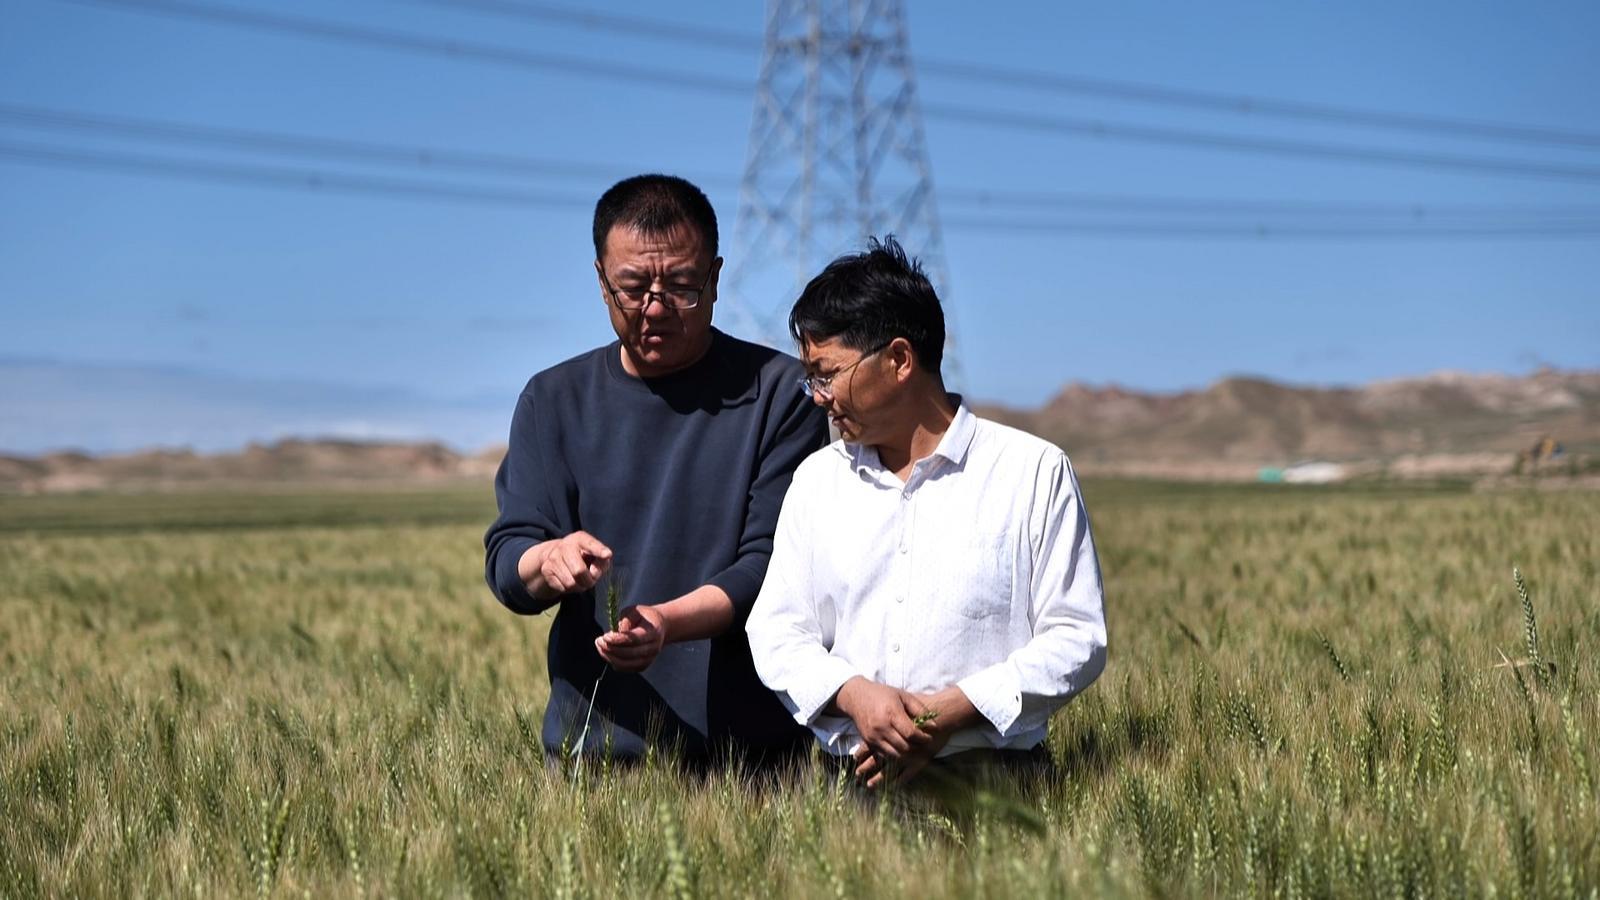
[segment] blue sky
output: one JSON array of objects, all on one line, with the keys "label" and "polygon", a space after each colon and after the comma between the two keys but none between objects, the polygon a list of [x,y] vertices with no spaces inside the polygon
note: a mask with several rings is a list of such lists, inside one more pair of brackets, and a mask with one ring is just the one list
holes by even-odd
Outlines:
[{"label": "blue sky", "polygon": [[[0,110],[52,110],[581,163],[574,173],[511,178],[402,165],[357,165],[35,127],[22,115],[0,116],[0,451],[185,443],[212,449],[295,432],[440,437],[469,448],[501,439],[514,397],[530,373],[610,338],[590,266],[589,204],[613,179],[652,169],[701,180],[723,218],[724,252],[732,252],[737,194],[751,120],[752,96],[355,46],[90,2],[0,0]],[[1523,372],[1537,365],[1600,367],[1600,142],[1586,147],[1455,138],[1195,110],[965,81],[928,72],[917,83],[922,102],[1162,128],[1587,170],[1562,179],[1325,160],[1005,129],[929,115],[925,132],[940,202],[964,390],[979,399],[1037,405],[1071,380],[1174,391],[1244,372],[1300,383],[1354,383],[1444,369]],[[1600,135],[1600,7],[1592,3],[1358,2],[1303,4],[1222,1],[1210,3],[910,3],[910,43],[917,60],[955,61],[1190,90]],[[1555,216],[1587,232],[1561,237],[1134,237],[1108,234],[1106,225],[1181,223],[1177,214],[976,209],[949,198],[974,189],[1196,200],[1540,210],[1511,224],[1544,229]],[[211,8],[250,10],[755,84],[760,46],[693,45],[400,0],[333,3],[194,0]],[[517,206],[247,185],[42,165],[22,159],[41,149],[355,175],[548,197],[547,205]],[[590,3],[599,12],[759,35],[764,5],[753,1],[662,4]],[[1299,224],[1404,227],[1401,220],[1299,218]],[[999,224],[1066,219],[1087,229],[1018,231]],[[1248,228],[1265,216],[1227,218]]]}]

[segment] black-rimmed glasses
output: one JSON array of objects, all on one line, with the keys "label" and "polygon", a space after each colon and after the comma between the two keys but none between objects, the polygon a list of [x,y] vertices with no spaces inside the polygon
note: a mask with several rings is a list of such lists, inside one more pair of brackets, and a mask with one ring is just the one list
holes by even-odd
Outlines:
[{"label": "black-rimmed glasses", "polygon": [[825,400],[830,400],[834,397],[832,385],[835,380],[842,375],[852,370],[866,359],[887,348],[892,341],[883,344],[865,353],[853,362],[826,376],[814,375],[802,377],[797,382],[802,391],[808,396],[815,396],[819,395]]},{"label": "black-rimmed glasses", "polygon": [[657,298],[667,307],[677,310],[688,310],[696,307],[716,270],[714,265],[700,287],[668,286],[659,291],[646,287],[619,289],[612,285],[603,269],[599,270],[601,277],[615,305],[621,309],[635,311],[644,309],[653,297]]}]

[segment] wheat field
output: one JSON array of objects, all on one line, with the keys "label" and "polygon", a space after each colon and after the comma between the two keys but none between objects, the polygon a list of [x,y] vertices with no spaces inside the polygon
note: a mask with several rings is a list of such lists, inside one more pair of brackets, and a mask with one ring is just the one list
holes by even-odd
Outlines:
[{"label": "wheat field", "polygon": [[538,741],[547,619],[517,617],[496,606],[481,581],[481,533],[494,511],[487,489],[0,498],[0,896],[888,896],[1199,895],[1313,897],[1600,897],[1600,676],[1592,655],[1600,635],[1600,494],[1472,493],[1458,487],[1232,488],[1091,482],[1085,487],[1106,574],[1111,645],[1107,675],[1051,723],[1055,778],[942,797],[866,802],[815,768],[756,784],[744,773],[680,774],[669,759],[578,773],[546,766]]}]

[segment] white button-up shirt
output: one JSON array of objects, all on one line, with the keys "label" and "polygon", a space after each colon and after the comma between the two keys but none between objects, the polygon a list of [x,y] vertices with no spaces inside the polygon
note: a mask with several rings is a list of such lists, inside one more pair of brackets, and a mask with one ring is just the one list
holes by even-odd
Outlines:
[{"label": "white button-up shirt", "polygon": [[1043,741],[1049,716],[1092,682],[1103,670],[1107,643],[1101,577],[1087,516],[1070,462],[1059,448],[1024,432],[976,417],[962,403],[933,454],[917,462],[905,483],[881,464],[874,448],[838,441],[808,457],[796,471],[780,515],[768,572],[746,627],[759,676],[832,753],[845,755],[861,744],[850,719],[822,713],[843,684],[855,676],[914,692],[933,692],[956,683],[987,721],[953,736],[942,753],[978,748],[1028,749]]}]

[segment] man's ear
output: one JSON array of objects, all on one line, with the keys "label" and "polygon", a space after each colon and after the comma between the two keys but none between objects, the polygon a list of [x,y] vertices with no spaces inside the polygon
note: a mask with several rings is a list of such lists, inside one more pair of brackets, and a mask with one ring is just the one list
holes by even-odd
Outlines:
[{"label": "man's ear", "polygon": [[723,258],[719,256],[713,260],[709,279],[705,291],[709,303],[713,303],[719,298],[720,276],[724,262]]},{"label": "man's ear", "polygon": [[888,355],[892,364],[895,377],[898,382],[904,382],[909,379],[915,368],[915,353],[908,340],[902,337],[896,337],[889,346]]},{"label": "man's ear", "polygon": [[603,304],[609,307],[611,304],[611,299],[604,276],[602,264],[600,260],[596,259],[593,263],[595,270]]}]

